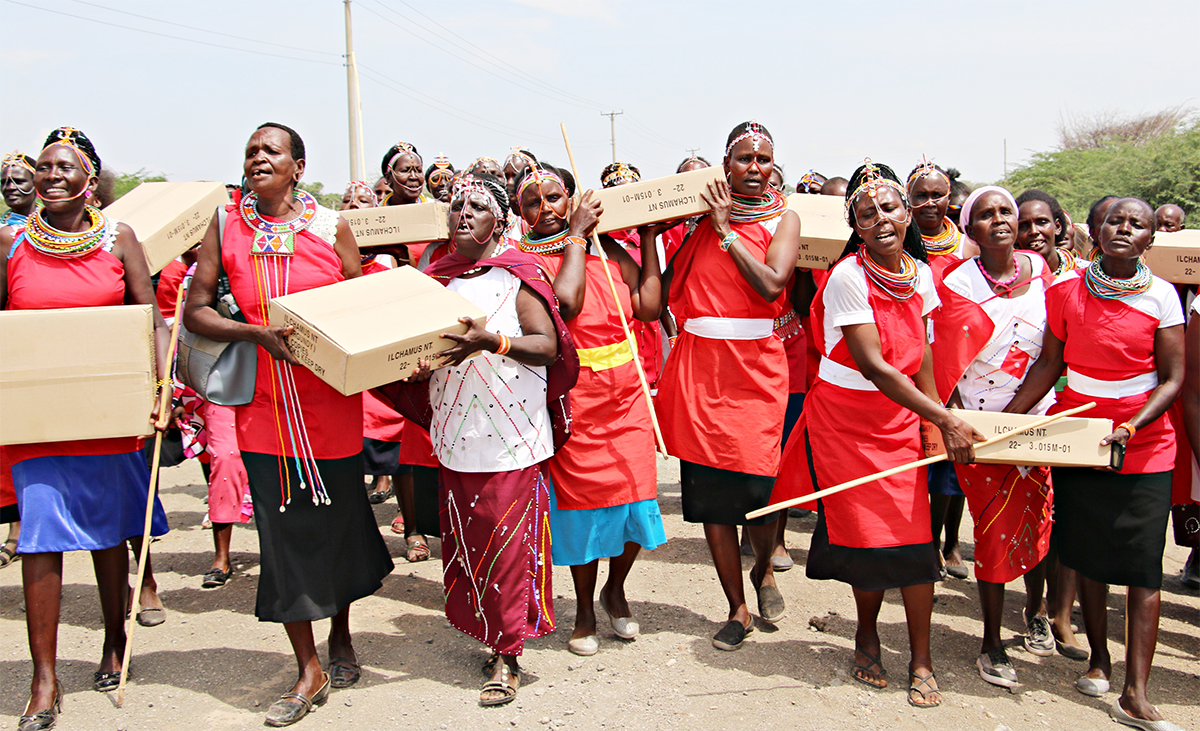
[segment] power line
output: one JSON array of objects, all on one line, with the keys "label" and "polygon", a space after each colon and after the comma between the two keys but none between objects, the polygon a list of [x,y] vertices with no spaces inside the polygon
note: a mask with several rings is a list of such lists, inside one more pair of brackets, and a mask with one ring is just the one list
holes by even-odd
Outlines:
[{"label": "power line", "polygon": [[332,66],[340,66],[343,64],[337,62],[290,56],[262,51],[257,51],[167,34],[120,24],[42,7],[14,0],[3,0],[9,3],[37,10],[104,25],[161,37],[246,53]]},{"label": "power line", "polygon": [[72,0],[77,3],[125,15],[183,28],[248,42],[321,55],[341,56],[341,54],[275,43],[260,39],[243,37],[193,26],[134,13],[83,0]]}]

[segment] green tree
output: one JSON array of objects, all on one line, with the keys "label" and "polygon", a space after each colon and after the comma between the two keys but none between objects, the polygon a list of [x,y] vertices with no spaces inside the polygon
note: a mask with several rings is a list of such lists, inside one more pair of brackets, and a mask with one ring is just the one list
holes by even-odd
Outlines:
[{"label": "green tree", "polygon": [[1165,112],[1124,122],[1108,121],[1106,129],[1093,129],[1090,134],[1074,131],[1063,134],[1063,143],[1058,150],[1036,154],[1030,163],[1014,170],[1002,183],[1016,193],[1029,188],[1040,188],[1054,195],[1075,221],[1082,222],[1091,203],[1108,194],[1143,198],[1155,207],[1170,203],[1178,204],[1187,212],[1189,228],[1199,227],[1200,197],[1200,118],[1182,114],[1178,124],[1168,126],[1158,123]]},{"label": "green tree", "polygon": [[144,182],[164,182],[168,179],[161,174],[149,173],[144,168],[132,173],[117,173],[113,185],[113,202],[139,185]]},{"label": "green tree", "polygon": [[319,204],[323,206],[337,211],[341,206],[342,196],[336,193],[325,193],[323,184],[319,182],[306,183],[300,182],[297,187],[313,195]]}]

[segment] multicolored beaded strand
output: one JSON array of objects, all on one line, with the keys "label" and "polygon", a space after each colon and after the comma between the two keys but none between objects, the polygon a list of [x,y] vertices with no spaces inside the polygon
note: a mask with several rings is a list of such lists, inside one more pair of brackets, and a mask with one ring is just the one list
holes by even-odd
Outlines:
[{"label": "multicolored beaded strand", "polygon": [[894,299],[904,301],[909,299],[915,295],[917,290],[918,272],[915,259],[905,251],[901,251],[901,268],[899,273],[891,272],[876,262],[864,248],[860,247],[856,255],[859,264],[863,269],[867,277]]}]

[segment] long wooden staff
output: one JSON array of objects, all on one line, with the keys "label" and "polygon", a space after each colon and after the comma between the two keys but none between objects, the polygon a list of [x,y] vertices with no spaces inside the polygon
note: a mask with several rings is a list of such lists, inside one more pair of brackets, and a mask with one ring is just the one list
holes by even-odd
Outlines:
[{"label": "long wooden staff", "polygon": [[[664,456],[668,455],[658,422],[649,386],[640,359],[636,342],[625,317],[618,292],[608,265],[608,259],[597,233],[593,230],[592,238],[594,246],[603,264],[603,268],[611,294],[614,300],[624,334],[634,354],[633,359],[650,416],[659,451]],[[573,174],[577,182],[581,180],[575,162],[564,123],[559,123]]]},{"label": "long wooden staff", "polygon": [[[155,425],[155,438],[143,531],[134,589],[138,598],[131,606],[127,626],[124,652],[116,703],[118,707],[122,707],[132,651],[132,638],[136,617],[140,609],[140,594],[143,583],[150,539],[154,501],[156,495],[163,430],[170,422],[173,386],[172,382],[160,388],[158,418]],[[170,335],[167,361],[168,375],[173,371],[178,334],[183,314],[182,305],[185,292],[185,283],[181,281],[175,304],[175,316]]]},{"label": "long wooden staff", "polygon": [[[752,519],[800,504],[816,500],[854,487],[927,465],[946,460],[948,456],[944,453],[939,455],[922,459],[850,481],[794,499],[770,505],[746,514],[747,521]],[[1042,427],[1060,419],[1090,410],[1096,406],[1095,401],[1084,405],[1040,419],[1029,424],[1011,429],[986,440],[973,445],[976,449],[991,445],[1004,439],[1015,433],[1023,432]]]}]

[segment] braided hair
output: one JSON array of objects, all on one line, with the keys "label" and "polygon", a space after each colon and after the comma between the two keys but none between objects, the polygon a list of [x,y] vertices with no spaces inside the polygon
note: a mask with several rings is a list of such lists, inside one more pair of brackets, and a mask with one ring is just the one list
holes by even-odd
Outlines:
[{"label": "braided hair", "polygon": [[[868,170],[872,168],[882,177],[897,184],[905,207],[911,209],[907,196],[903,191],[905,186],[890,167],[881,163],[859,165],[853,174],[847,187],[846,197],[848,222],[852,229],[847,245],[839,257],[839,261],[843,258],[855,254],[863,244],[863,240],[853,228],[855,215],[853,201],[859,192],[859,187],[867,177]],[[913,258],[928,263],[928,256],[918,227],[910,223],[906,230],[903,247]]]},{"label": "braided hair", "polygon": [[305,159],[306,152],[304,142],[298,133],[292,128],[280,123],[272,122],[266,122],[257,127],[257,131],[266,128],[273,128],[278,129],[286,133],[289,137],[290,151],[293,160],[297,161]]},{"label": "braided hair", "polygon": [[1054,242],[1056,246],[1062,246],[1071,232],[1066,217],[1060,204],[1054,196],[1040,189],[1035,188],[1026,190],[1015,198],[1018,208],[1026,202],[1035,201],[1043,202],[1049,207],[1053,219],[1060,224],[1061,230]]},{"label": "braided hair", "polygon": [[102,170],[101,160],[91,140],[80,130],[70,127],[61,127],[51,132],[46,139],[42,149],[55,144],[62,144],[72,148],[86,157],[86,161],[81,158],[81,162],[89,163],[91,168],[89,174],[95,176]]}]

